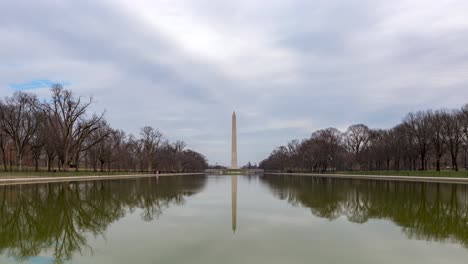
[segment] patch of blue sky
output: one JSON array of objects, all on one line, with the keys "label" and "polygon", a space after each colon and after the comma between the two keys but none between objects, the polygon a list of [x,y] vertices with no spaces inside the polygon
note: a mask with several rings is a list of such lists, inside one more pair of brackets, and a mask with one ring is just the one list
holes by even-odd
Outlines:
[{"label": "patch of blue sky", "polygon": [[0,62],[0,69],[12,69],[16,68],[21,67],[21,64],[19,63],[4,62]]},{"label": "patch of blue sky", "polygon": [[71,84],[68,82],[59,82],[53,81],[46,79],[35,79],[28,82],[22,83],[10,83],[9,86],[12,89],[16,91],[30,90],[35,89],[46,88],[50,87],[54,84],[60,84],[64,86]]}]

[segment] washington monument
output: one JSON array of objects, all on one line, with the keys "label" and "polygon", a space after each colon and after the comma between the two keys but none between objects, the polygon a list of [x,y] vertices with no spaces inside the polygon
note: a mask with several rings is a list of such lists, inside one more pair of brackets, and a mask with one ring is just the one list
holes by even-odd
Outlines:
[{"label": "washington monument", "polygon": [[236,117],[235,110],[232,115],[232,141],[231,160],[231,169],[237,169],[237,140],[236,121]]}]

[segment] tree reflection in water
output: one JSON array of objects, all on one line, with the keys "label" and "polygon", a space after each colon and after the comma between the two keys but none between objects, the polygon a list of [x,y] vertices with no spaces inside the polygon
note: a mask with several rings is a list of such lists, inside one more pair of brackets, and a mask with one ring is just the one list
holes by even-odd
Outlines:
[{"label": "tree reflection in water", "polygon": [[344,216],[350,221],[356,223],[365,223],[370,219],[385,219],[390,220],[397,224],[409,238],[421,239],[429,241],[450,241],[462,244],[464,247],[468,247],[468,186],[430,183],[418,183],[362,180],[336,179],[313,177],[283,176],[275,176],[269,175],[261,177],[261,181],[270,187],[275,196],[294,205],[310,208],[313,215],[331,220]]},{"label": "tree reflection in water", "polygon": [[185,201],[185,197],[200,192],[205,185],[205,176],[188,176],[151,178],[132,180],[94,181],[90,182],[5,186],[0,186],[0,253],[5,253],[22,261],[32,256],[36,256],[45,250],[53,250],[55,262],[60,263],[71,258],[74,253],[81,253],[86,249],[92,251],[86,242],[86,235],[102,236],[108,225],[138,208],[142,211],[141,216],[143,220],[150,221],[160,216],[164,209],[172,205],[182,205]]}]

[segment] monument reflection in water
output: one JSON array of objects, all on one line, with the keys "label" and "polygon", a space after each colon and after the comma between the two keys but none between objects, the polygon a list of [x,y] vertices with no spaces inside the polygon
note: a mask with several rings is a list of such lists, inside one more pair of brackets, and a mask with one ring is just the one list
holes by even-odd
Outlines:
[{"label": "monument reflection in water", "polygon": [[237,176],[231,176],[231,204],[232,210],[231,214],[232,220],[232,229],[235,234],[237,227]]}]

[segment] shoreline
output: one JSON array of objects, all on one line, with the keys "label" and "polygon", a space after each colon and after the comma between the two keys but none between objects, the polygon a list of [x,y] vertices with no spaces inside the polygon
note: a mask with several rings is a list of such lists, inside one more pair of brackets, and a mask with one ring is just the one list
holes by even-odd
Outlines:
[{"label": "shoreline", "polygon": [[343,174],[331,174],[309,173],[271,173],[265,172],[264,175],[280,175],[303,176],[313,177],[328,178],[346,179],[367,180],[372,180],[395,181],[417,182],[430,183],[437,183],[460,184],[468,184],[468,178],[450,177],[439,177],[417,176],[398,176],[376,175],[365,175]]},{"label": "shoreline", "polygon": [[20,185],[31,184],[48,183],[67,182],[90,181],[107,180],[130,179],[147,178],[163,176],[163,177],[170,176],[196,175],[205,175],[205,173],[168,173],[166,174],[140,174],[118,175],[105,175],[83,176],[57,176],[49,177],[37,176],[33,176],[23,177],[19,176],[15,178],[0,178],[0,186],[11,185]]},{"label": "shoreline", "polygon": [[[0,186],[11,185],[21,185],[46,183],[69,182],[108,180],[131,179],[173,176],[196,175],[209,175],[209,173],[205,173],[176,173],[154,174],[144,174],[100,175],[76,176],[29,176],[25,177],[17,176],[13,176],[9,178],[0,178]],[[397,181],[413,182],[434,183],[463,184],[468,184],[468,178],[452,177],[409,176],[376,175],[339,174],[302,173],[288,173],[264,172],[263,175],[279,175],[302,176],[324,178],[345,179],[368,180]],[[227,173],[226,176],[230,176]]]}]

